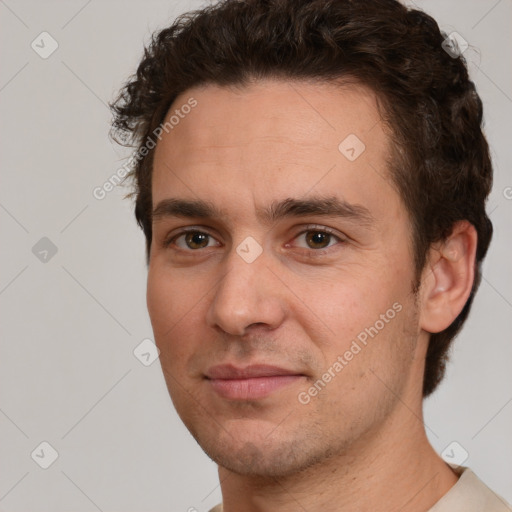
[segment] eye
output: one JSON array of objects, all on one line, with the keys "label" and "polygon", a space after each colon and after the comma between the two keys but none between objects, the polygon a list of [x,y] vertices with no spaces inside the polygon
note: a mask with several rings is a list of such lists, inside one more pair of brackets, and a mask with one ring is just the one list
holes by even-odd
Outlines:
[{"label": "eye", "polygon": [[325,230],[316,229],[312,230],[308,230],[301,233],[294,239],[296,247],[311,249],[326,249],[342,241],[339,237]]},{"label": "eye", "polygon": [[189,231],[178,235],[172,238],[167,245],[175,244],[179,248],[185,250],[196,250],[205,248],[209,247],[218,246],[219,244],[212,236],[206,233],[199,231]]}]

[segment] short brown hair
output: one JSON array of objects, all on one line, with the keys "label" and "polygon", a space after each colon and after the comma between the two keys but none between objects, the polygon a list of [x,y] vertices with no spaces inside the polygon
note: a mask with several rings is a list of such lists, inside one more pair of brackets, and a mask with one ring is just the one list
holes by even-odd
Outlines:
[{"label": "short brown hair", "polygon": [[[114,112],[113,133],[118,140],[128,136],[139,151],[163,120],[178,95],[193,87],[206,84],[243,86],[264,78],[317,80],[327,82],[345,78],[369,86],[377,94],[384,118],[392,133],[393,151],[390,167],[392,180],[412,220],[412,235],[417,275],[423,270],[430,245],[448,237],[455,222],[466,219],[476,228],[478,239],[473,290],[463,310],[446,330],[431,335],[426,361],[423,394],[428,396],[443,378],[449,346],[466,319],[481,278],[481,265],[492,236],[492,225],[485,211],[485,203],[492,186],[492,166],[487,142],[482,131],[482,103],[468,74],[464,58],[451,55],[441,46],[445,38],[434,19],[421,11],[408,8],[395,0],[223,0],[212,6],[180,16],[171,26],[154,35],[135,74],[126,84],[111,106]],[[150,150],[147,155],[137,160],[131,175],[135,183],[135,216],[145,234],[149,256],[152,236],[151,174],[154,150]]]}]

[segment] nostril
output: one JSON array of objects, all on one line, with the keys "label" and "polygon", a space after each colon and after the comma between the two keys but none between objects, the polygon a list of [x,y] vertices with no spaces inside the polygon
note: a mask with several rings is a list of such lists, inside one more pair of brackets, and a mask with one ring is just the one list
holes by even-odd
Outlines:
[{"label": "nostril", "polygon": [[263,322],[255,322],[257,323],[253,323],[248,326],[247,329],[256,328],[270,328],[268,325]]}]

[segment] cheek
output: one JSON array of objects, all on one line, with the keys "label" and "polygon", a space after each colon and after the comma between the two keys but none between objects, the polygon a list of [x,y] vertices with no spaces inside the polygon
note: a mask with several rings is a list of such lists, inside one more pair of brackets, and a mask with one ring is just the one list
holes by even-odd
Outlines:
[{"label": "cheek", "polygon": [[404,301],[399,304],[383,310],[385,321],[372,313],[363,314],[356,308],[353,314],[359,314],[356,321],[339,319],[338,330],[331,345],[322,347],[324,366],[315,379],[321,379],[310,383],[310,387],[303,391],[317,395],[311,402],[318,411],[329,411],[329,422],[334,432],[340,428],[357,430],[358,425],[371,424],[382,419],[402,394],[409,375],[413,367],[413,353],[417,334],[414,305]]},{"label": "cheek", "polygon": [[176,298],[173,293],[168,279],[162,273],[150,267],[147,284],[147,293],[146,297],[148,310],[153,328],[154,335],[158,338],[167,330],[171,328],[174,322],[174,316],[176,313],[176,307],[177,303]]},{"label": "cheek", "polygon": [[399,297],[399,291],[395,284],[388,282],[381,272],[375,271],[365,265],[365,268],[353,266],[349,270],[335,271],[331,275],[326,275],[319,279],[311,279],[295,280],[292,286],[297,296],[302,299],[304,305],[302,319],[308,326],[309,333],[312,339],[318,338],[318,328],[327,332],[327,337],[332,340],[333,348],[340,350],[360,332],[376,322],[381,314],[385,313]]},{"label": "cheek", "polygon": [[[415,309],[410,300],[409,273],[403,268],[394,272],[390,265],[354,265],[347,271],[338,269],[335,274],[315,281],[304,280],[296,295],[307,298],[300,322],[308,338],[315,343],[310,347],[320,365],[317,371],[322,374],[330,369],[336,374],[335,383],[332,388],[332,395],[328,392],[324,398],[335,396],[337,401],[341,397],[354,407],[363,396],[379,395],[381,384],[371,372],[370,368],[379,373],[397,370],[398,375],[402,375],[407,363],[398,361],[396,349],[403,355],[411,352],[411,333],[405,333],[409,308]],[[332,368],[341,355],[343,368],[339,366]],[[300,281],[295,281],[296,288]]]},{"label": "cheek", "polygon": [[[204,290],[200,289],[194,294],[195,288],[187,278],[188,285],[180,280],[179,275],[172,275],[155,267],[150,269],[148,276],[147,289],[147,304],[156,343],[165,361],[169,363],[174,362],[182,367],[183,359],[194,350],[194,341],[198,336],[198,332],[206,314],[202,311],[204,307]],[[172,357],[166,357],[172,353]]]}]

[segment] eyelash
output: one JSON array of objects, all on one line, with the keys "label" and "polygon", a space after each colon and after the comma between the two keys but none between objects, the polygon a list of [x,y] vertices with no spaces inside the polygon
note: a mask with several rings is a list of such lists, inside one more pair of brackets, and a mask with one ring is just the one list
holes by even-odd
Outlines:
[{"label": "eyelash", "polygon": [[[303,235],[311,232],[329,235],[337,240],[337,243],[324,248],[317,249],[309,248],[297,248],[308,252],[309,254],[320,255],[324,254],[337,245],[345,243],[347,240],[334,232],[333,230],[324,226],[309,225],[293,237],[292,241]],[[199,229],[192,228],[190,229],[185,229],[180,232],[169,237],[164,240],[163,245],[164,248],[168,248],[172,244],[179,238],[188,234],[193,233],[203,234],[207,236],[215,239],[215,237],[206,231],[199,230]],[[189,252],[200,252],[200,249],[183,249],[178,247],[178,250]],[[284,246],[289,247],[289,242]]]}]

